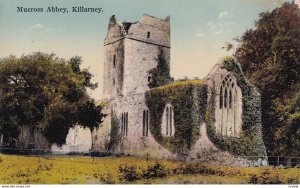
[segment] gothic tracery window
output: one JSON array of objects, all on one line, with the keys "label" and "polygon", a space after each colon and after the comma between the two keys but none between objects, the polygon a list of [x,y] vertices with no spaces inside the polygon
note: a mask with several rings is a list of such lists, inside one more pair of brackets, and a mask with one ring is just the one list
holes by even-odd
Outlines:
[{"label": "gothic tracery window", "polygon": [[220,117],[218,125],[219,125],[216,130],[218,134],[220,134],[224,136],[238,136],[240,131],[241,117],[241,106],[240,108],[241,102],[241,93],[240,89],[237,85],[236,83],[236,79],[231,76],[231,74],[227,74],[222,80],[219,91],[219,115]]}]

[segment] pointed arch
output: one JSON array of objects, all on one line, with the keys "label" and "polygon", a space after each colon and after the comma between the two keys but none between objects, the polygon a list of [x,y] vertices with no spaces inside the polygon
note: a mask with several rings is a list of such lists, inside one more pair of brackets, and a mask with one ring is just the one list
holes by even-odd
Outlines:
[{"label": "pointed arch", "polygon": [[241,89],[238,87],[236,78],[234,77],[229,73],[221,80],[221,83],[219,89],[219,108],[217,108],[219,115],[220,113],[220,118],[216,121],[218,121],[216,129],[217,133],[218,133],[224,136],[239,136],[239,134],[241,127],[241,107],[242,103],[240,102],[242,96]]},{"label": "pointed arch", "polygon": [[168,103],[165,107],[163,114],[162,121],[161,129],[161,133],[162,135],[167,137],[172,136],[174,136],[175,132],[174,121],[174,111],[172,105]]}]

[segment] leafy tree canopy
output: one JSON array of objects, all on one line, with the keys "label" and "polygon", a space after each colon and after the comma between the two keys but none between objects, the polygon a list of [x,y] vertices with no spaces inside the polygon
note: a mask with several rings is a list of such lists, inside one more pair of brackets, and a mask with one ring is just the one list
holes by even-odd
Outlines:
[{"label": "leafy tree canopy", "polygon": [[262,118],[264,138],[268,153],[271,155],[300,155],[300,63],[300,10],[294,2],[289,3],[285,3],[280,7],[275,9],[271,12],[265,12],[260,14],[258,20],[255,24],[255,28],[247,30],[239,40],[240,44],[235,53],[235,55],[246,75],[255,86],[260,90],[262,97]]},{"label": "leafy tree canopy", "polygon": [[105,114],[102,113],[102,105],[96,105],[94,100],[87,95],[87,88],[94,89],[98,85],[91,82],[92,74],[86,69],[79,69],[82,62],[80,57],[74,57],[67,61],[57,57],[53,54],[47,54],[39,52],[29,55],[24,55],[19,58],[12,56],[2,59],[0,65],[0,130],[6,137],[17,138],[21,126],[29,126],[31,131],[38,130],[45,136],[50,143],[54,143],[61,145],[65,143],[66,136],[68,132],[75,124],[79,124],[92,130],[100,124]]}]

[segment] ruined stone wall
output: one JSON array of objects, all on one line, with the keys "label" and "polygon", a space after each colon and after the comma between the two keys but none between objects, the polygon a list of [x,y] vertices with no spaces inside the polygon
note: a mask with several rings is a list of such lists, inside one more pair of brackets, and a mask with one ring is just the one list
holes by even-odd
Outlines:
[{"label": "ruined stone wall", "polygon": [[90,151],[92,143],[92,137],[91,131],[87,128],[83,128],[78,125],[74,126],[76,127],[70,129],[66,138],[66,144],[65,144],[60,147],[59,148],[56,144],[52,144],[51,149],[52,152],[56,154],[78,153],[87,153]]},{"label": "ruined stone wall", "polygon": [[[230,57],[225,57],[218,63],[207,77],[208,91],[208,100],[206,116],[207,132],[209,138],[216,147],[222,151],[227,151],[233,155],[242,157],[247,159],[251,156],[249,160],[255,161],[256,160],[266,160],[266,150],[262,139],[261,120],[261,106],[260,95],[255,87],[250,84],[242,72],[238,63],[236,63],[234,59]],[[225,109],[228,113],[222,113],[222,109],[220,109],[220,98],[221,88],[224,76],[230,74],[232,79],[234,79],[240,93],[238,98],[232,104],[236,103],[237,107],[234,112],[239,119],[228,119],[231,109]],[[234,122],[238,131],[238,134],[231,134],[234,132],[224,132],[220,131],[220,127],[226,130],[231,127],[231,129]],[[227,119],[227,121],[224,121],[224,114]]]},{"label": "ruined stone wall", "polygon": [[109,138],[111,123],[110,118],[112,110],[115,113],[119,121],[119,131],[121,134],[121,121],[122,113],[128,113],[128,131],[127,135],[121,135],[121,139],[116,150],[112,152],[129,154],[137,156],[144,156],[148,155],[154,157],[167,158],[171,158],[172,154],[165,149],[156,142],[151,133],[148,129],[148,136],[143,136],[143,111],[148,109],[145,104],[145,94],[134,94],[129,96],[117,98],[111,102],[107,108],[107,112],[110,111],[109,115],[102,124],[101,128],[97,130],[95,134],[101,139],[97,140],[95,146],[96,149],[101,152],[107,152],[107,148],[105,146],[109,139],[106,140],[102,138]]},{"label": "ruined stone wall", "polygon": [[126,38],[134,39],[139,41],[143,41],[149,43],[167,47],[170,47],[170,24],[169,17],[165,18],[167,19],[162,19],[154,17],[147,15],[143,15],[142,19],[139,21],[131,25],[126,36]]},{"label": "ruined stone wall", "polygon": [[78,125],[74,126],[76,127],[70,129],[66,138],[66,144],[65,144],[60,147],[59,147],[55,144],[50,145],[46,138],[45,137],[40,131],[36,130],[32,132],[29,127],[25,126],[21,128],[18,140],[17,148],[21,149],[25,149],[46,150],[44,151],[50,150],[55,154],[79,153],[88,153],[91,148],[92,141],[91,140],[91,133],[89,129],[85,129],[81,127]]}]

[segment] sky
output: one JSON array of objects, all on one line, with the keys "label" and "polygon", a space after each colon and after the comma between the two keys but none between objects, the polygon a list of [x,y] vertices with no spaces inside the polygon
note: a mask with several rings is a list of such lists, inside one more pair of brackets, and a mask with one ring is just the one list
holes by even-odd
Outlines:
[{"label": "sky", "polygon": [[[82,68],[89,68],[90,72],[94,75],[93,81],[98,83],[99,87],[95,90],[89,92],[96,100],[100,100],[102,96],[103,82],[103,69],[104,65],[103,44],[107,31],[109,19],[111,15],[115,15],[119,22],[127,21],[132,22],[140,20],[143,14],[151,15],[156,17],[163,18],[170,15],[171,33],[171,75],[176,79],[186,77],[192,78],[196,77],[201,78],[205,77],[211,69],[223,56],[232,54],[232,50],[228,52],[222,48],[226,42],[232,42],[232,38],[241,37],[246,30],[254,27],[254,23],[258,18],[259,13],[266,11],[270,11],[276,7],[280,6],[284,0],[163,0],[91,0],[87,1],[83,0],[0,0],[0,59],[12,55],[20,56],[39,51],[49,53],[54,53],[59,57],[69,59],[74,56],[81,56],[83,61]],[[103,8],[103,13],[72,13],[71,11],[73,6],[83,6],[87,8]],[[50,6],[64,7],[69,9],[69,13],[49,13],[44,11]],[[17,12],[17,7],[34,8],[43,8],[44,12],[27,13],[23,12]]]}]

